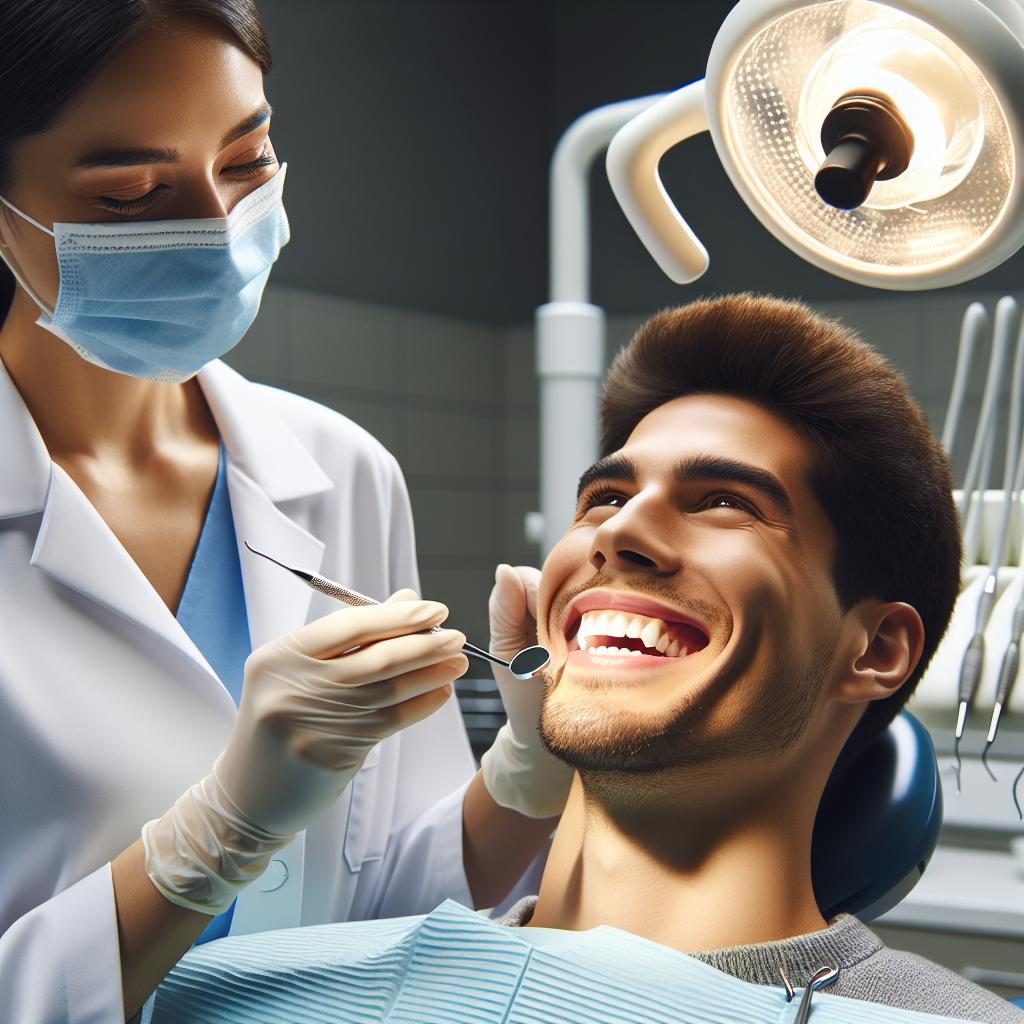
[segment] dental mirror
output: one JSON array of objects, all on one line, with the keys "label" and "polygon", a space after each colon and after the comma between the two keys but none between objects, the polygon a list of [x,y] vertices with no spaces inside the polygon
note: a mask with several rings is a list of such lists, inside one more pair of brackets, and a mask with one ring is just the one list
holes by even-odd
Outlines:
[{"label": "dental mirror", "polygon": [[[467,642],[463,647],[464,653],[501,666],[509,670],[514,677],[520,680],[527,680],[540,674],[550,662],[550,654],[544,647],[537,645],[526,648],[514,655],[511,662],[507,662]],[[247,549],[277,565],[296,576],[313,589],[328,596],[352,606],[378,605],[379,602],[320,575],[306,572],[289,566],[254,548],[245,540]],[[426,632],[438,632],[442,627],[436,626]]]}]

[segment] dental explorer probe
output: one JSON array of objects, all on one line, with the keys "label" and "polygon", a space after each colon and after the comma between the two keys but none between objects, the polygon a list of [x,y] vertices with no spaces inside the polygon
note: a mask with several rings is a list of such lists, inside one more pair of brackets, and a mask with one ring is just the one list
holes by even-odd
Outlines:
[{"label": "dental explorer probe", "polygon": [[[525,648],[516,653],[509,663],[468,642],[462,647],[465,653],[506,668],[519,680],[527,680],[540,674],[550,662],[550,655],[546,648],[538,645]],[[378,605],[380,602],[322,576],[291,567],[254,548],[245,540],[245,546],[252,552],[270,561],[298,577],[314,590],[352,606]],[[424,632],[438,632],[442,627],[436,626]]]},{"label": "dental explorer probe", "polygon": [[[1007,295],[997,302],[993,334],[993,345],[977,431],[972,448],[961,506],[961,522],[965,528],[970,525],[971,511],[980,516],[981,510],[971,510],[975,486],[987,444],[994,434],[998,412],[998,397],[1012,335],[1019,325],[1017,303]],[[1003,553],[996,551],[993,556],[977,605],[974,634],[964,654],[959,678],[958,713],[954,733],[957,792],[961,791],[962,763],[959,748],[967,716],[974,699],[984,666],[984,633],[995,602],[999,566]],[[983,508],[984,493],[982,489],[981,504]],[[1008,487],[1011,480],[1004,480]]]}]

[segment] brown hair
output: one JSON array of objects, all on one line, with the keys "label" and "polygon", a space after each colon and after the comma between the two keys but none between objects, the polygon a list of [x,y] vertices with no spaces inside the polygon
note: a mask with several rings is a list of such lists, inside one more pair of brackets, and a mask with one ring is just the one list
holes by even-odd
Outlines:
[{"label": "brown hair", "polygon": [[696,393],[718,393],[743,397],[782,417],[809,440],[813,454],[810,484],[836,531],[837,549],[832,579],[844,609],[867,597],[910,603],[923,619],[925,638],[921,658],[905,684],[889,698],[869,704],[847,747],[847,754],[885,729],[909,698],[946,629],[959,590],[961,547],[949,462],[898,372],[846,326],[815,313],[802,303],[740,293],[663,311],[645,323],[612,363],[603,391],[601,455],[620,449],[644,415],[674,398]]}]

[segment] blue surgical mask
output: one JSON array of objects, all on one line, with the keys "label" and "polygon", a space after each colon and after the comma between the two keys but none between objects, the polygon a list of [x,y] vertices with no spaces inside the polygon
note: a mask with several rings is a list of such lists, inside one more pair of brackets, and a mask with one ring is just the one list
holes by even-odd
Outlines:
[{"label": "blue surgical mask", "polygon": [[28,222],[54,237],[60,278],[56,307],[51,311],[12,265],[11,271],[43,312],[36,323],[70,345],[81,357],[101,367],[141,379],[177,383],[193,377],[205,364],[224,355],[240,341],[256,317],[271,268],[290,233],[282,201],[285,164],[274,177],[238,202],[226,218],[86,224],[56,222],[51,231],[0,197],[0,201]]}]

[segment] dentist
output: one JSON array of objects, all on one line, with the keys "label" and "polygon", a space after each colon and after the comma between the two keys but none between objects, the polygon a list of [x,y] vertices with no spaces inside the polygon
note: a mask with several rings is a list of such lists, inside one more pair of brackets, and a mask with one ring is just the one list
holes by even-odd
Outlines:
[{"label": "dentist", "polygon": [[[458,631],[424,632],[447,617],[445,606],[416,598],[417,575],[408,496],[396,461],[379,443],[344,417],[303,398],[248,382],[220,361],[254,320],[269,272],[289,233],[282,198],[286,170],[272,150],[263,81],[271,56],[252,0],[6,0],[0,8],[0,259],[0,369],[0,1021],[93,1024],[130,1018],[197,937],[429,911],[448,896],[478,907],[499,903],[539,850],[568,794],[569,771],[540,748],[536,729],[540,686],[519,683],[507,701],[509,720],[477,775],[450,685],[467,667]],[[502,567],[491,598],[492,649],[500,655],[535,639],[536,572]],[[380,606],[342,609],[241,547],[244,542],[388,600]]]}]

